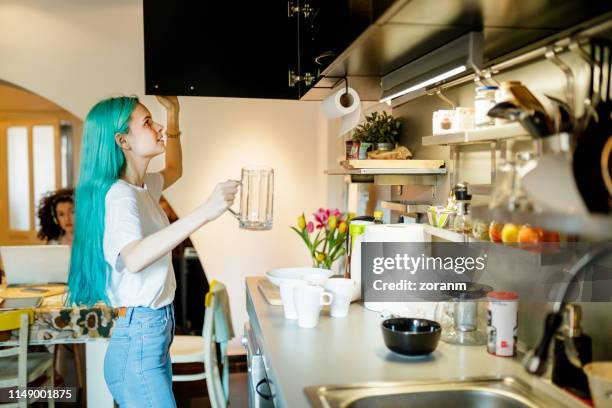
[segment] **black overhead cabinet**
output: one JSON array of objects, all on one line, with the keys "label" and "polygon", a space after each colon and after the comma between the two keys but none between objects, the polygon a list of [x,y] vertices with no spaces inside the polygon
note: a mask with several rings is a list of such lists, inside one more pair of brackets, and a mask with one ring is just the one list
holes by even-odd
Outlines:
[{"label": "black overhead cabinet", "polygon": [[287,2],[279,0],[253,1],[196,1],[178,0],[167,2],[144,0],[145,69],[146,94],[173,94],[187,96],[242,97],[285,99],[295,99],[299,98],[300,84],[292,88],[288,87],[288,70],[298,71],[297,22],[287,17]]},{"label": "black overhead cabinet", "polygon": [[144,0],[145,72],[146,94],[173,94],[187,96],[240,97],[278,99],[299,99],[316,80],[319,73],[355,38],[369,25],[372,19],[370,1],[342,0],[277,0],[228,2],[179,0],[170,2]]}]

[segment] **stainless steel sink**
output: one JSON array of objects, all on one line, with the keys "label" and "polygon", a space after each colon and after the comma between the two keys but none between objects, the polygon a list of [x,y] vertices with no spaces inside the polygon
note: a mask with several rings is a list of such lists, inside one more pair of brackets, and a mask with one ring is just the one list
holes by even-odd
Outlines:
[{"label": "stainless steel sink", "polygon": [[504,378],[481,378],[453,381],[424,381],[371,383],[331,386],[312,386],[304,389],[313,407],[330,408],[384,408],[454,408],[458,407],[499,408],[545,408],[562,406],[557,400],[541,394],[536,395],[529,385],[513,377]]}]

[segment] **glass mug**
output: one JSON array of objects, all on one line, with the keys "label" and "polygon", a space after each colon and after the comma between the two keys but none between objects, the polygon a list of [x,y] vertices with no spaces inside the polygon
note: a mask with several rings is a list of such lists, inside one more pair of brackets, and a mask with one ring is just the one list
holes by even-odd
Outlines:
[{"label": "glass mug", "polygon": [[240,186],[240,209],[238,213],[230,208],[228,210],[238,219],[240,228],[251,230],[268,230],[272,229],[273,211],[274,177],[274,171],[271,167],[263,166],[247,166],[242,169],[240,181],[236,180]]}]

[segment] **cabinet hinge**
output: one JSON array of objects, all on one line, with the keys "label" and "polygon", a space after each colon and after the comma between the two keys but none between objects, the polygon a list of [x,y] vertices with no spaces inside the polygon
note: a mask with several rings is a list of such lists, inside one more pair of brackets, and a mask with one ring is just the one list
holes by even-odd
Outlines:
[{"label": "cabinet hinge", "polygon": [[297,14],[302,13],[304,18],[308,18],[309,17],[313,14],[314,10],[308,3],[305,4],[301,7],[294,2],[290,1],[287,3],[288,9],[288,17],[290,18]]},{"label": "cabinet hinge", "polygon": [[303,81],[306,86],[310,86],[313,82],[315,78],[311,73],[307,72],[302,76],[298,75],[296,75],[294,71],[290,70],[289,72],[288,70],[288,86],[290,87],[294,87],[298,82]]}]

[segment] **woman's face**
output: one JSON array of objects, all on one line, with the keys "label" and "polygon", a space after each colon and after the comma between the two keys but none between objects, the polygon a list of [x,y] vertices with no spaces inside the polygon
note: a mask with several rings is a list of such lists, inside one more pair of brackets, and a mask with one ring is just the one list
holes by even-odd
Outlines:
[{"label": "woman's face", "polygon": [[60,227],[65,233],[74,233],[74,208],[73,203],[69,202],[60,202],[56,204],[55,210],[55,214]]},{"label": "woman's face", "polygon": [[131,115],[129,125],[129,132],[126,138],[127,145],[129,153],[136,156],[146,158],[151,158],[165,152],[165,145],[162,134],[163,126],[154,122],[148,109],[142,104],[138,103]]}]

